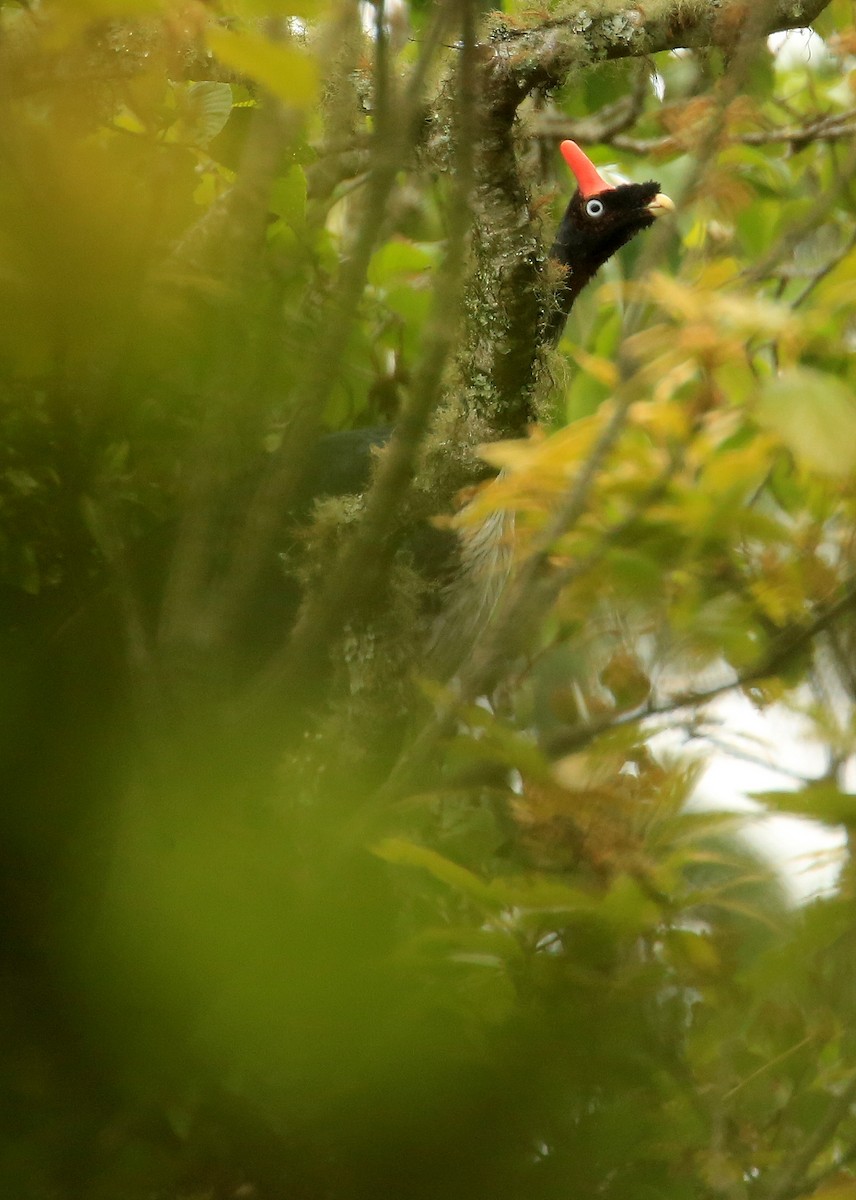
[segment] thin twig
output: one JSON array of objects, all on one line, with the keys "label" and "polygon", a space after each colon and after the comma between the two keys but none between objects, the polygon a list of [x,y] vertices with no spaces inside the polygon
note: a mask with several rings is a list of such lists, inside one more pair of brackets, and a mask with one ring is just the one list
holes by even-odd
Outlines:
[{"label": "thin twig", "polygon": [[[738,133],[728,133],[726,141],[732,143],[753,146],[780,144],[790,145],[793,149],[801,149],[812,142],[848,140],[856,133],[856,123],[852,119],[852,113],[839,115],[835,118],[803,126],[788,126],[769,130]],[[599,139],[609,143],[619,150],[645,157],[679,151],[685,146],[682,140],[670,134],[655,138],[635,138],[622,132]],[[572,136],[562,132],[560,136]]]},{"label": "thin twig", "polygon": [[766,1192],[763,1200],[787,1200],[804,1192],[806,1183],[805,1176],[812,1163],[827,1146],[856,1100],[856,1075],[854,1075],[840,1094],[832,1101],[826,1114],[815,1130],[796,1151],[783,1173]]},{"label": "thin twig", "polygon": [[741,279],[746,283],[758,283],[766,279],[779,263],[791,257],[799,243],[816,231],[836,206],[845,190],[851,184],[856,166],[856,142],[854,142],[843,164],[836,184],[828,188],[815,199],[810,211],[800,220],[783,232],[773,247],[756,263],[742,272]]},{"label": "thin twig", "polygon": [[806,625],[785,631],[755,663],[734,674],[732,678],[709,688],[675,694],[663,700],[653,700],[642,708],[626,714],[609,714],[598,720],[563,731],[549,740],[548,750],[551,756],[558,757],[579,749],[610,730],[656,717],[668,715],[684,709],[702,707],[720,696],[765,680],[778,673],[820,633],[824,631],[842,615],[856,607],[856,578],[847,586],[838,600],[822,610]]},{"label": "thin twig", "polygon": [[850,237],[841,249],[827,261],[822,268],[816,271],[803,289],[790,303],[792,308],[796,308],[802,305],[820,283],[844,261],[856,247],[856,227]]}]

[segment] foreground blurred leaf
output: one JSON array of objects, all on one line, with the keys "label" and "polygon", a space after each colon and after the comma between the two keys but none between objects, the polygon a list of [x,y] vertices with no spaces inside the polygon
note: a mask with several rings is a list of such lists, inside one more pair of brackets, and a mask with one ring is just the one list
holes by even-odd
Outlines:
[{"label": "foreground blurred leaf", "polygon": [[416,867],[425,870],[440,882],[491,908],[495,907],[497,903],[490,886],[473,873],[432,850],[400,838],[387,838],[374,847],[374,854],[393,865]]},{"label": "foreground blurred leaf", "polygon": [[847,384],[829,374],[805,367],[794,368],[767,382],[762,391],[757,410],[760,421],[779,435],[799,462],[830,476],[848,476],[856,470],[856,400]]},{"label": "foreground blurred leaf", "polygon": [[751,793],[751,797],[777,812],[798,814],[829,824],[850,826],[856,823],[856,794],[843,791],[832,782],[820,781],[794,791],[767,791]]},{"label": "foreground blurred leaf", "polygon": [[318,86],[318,73],[316,64],[310,56],[292,45],[276,43],[258,33],[243,31],[232,31],[218,28],[209,30],[207,34],[208,48],[223,64],[259,83],[273,95],[286,104],[299,108],[306,108],[316,100]]},{"label": "foreground blurred leaf", "polygon": [[[425,870],[440,882],[493,910],[518,907],[529,910],[549,912],[592,912],[597,905],[585,892],[544,876],[535,875],[500,878],[487,882],[465,868],[432,850],[401,838],[388,838],[374,847],[374,853],[391,864],[419,868]],[[618,918],[623,902],[622,896],[616,893],[616,912],[610,915]]]}]

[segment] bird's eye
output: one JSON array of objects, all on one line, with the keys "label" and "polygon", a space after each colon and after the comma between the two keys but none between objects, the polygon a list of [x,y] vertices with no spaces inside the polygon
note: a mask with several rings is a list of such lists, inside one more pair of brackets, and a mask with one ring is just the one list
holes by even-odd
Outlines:
[{"label": "bird's eye", "polygon": [[592,198],[585,203],[585,211],[588,216],[596,218],[602,215],[604,211],[604,204],[600,199]]}]

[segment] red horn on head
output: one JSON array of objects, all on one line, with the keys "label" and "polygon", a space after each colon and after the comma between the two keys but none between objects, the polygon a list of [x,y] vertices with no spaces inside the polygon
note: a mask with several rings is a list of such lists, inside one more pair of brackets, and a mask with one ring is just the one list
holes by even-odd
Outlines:
[{"label": "red horn on head", "polygon": [[584,198],[613,188],[601,177],[593,163],[579,146],[574,141],[566,140],[560,144],[560,150],[566,162],[576,178],[580,192]]}]

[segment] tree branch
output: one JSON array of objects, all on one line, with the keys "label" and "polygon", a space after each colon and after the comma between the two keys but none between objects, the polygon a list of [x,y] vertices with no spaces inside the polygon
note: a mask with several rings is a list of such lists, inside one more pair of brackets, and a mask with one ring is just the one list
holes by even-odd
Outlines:
[{"label": "tree branch", "polygon": [[667,715],[687,708],[698,708],[724,694],[762,681],[778,673],[819,634],[831,626],[840,616],[856,607],[856,578],[847,585],[839,599],[818,612],[813,620],[802,626],[785,630],[758,661],[735,675],[732,679],[707,689],[676,694],[665,699],[652,701],[641,708],[629,713],[607,714],[601,719],[565,730],[551,738],[546,749],[551,757],[559,757],[578,750],[602,734],[616,728],[657,716]]},{"label": "tree branch", "polygon": [[832,1102],[826,1114],[817,1127],[812,1135],[807,1138],[784,1172],[767,1192],[766,1200],[786,1200],[802,1193],[803,1189],[800,1185],[805,1183],[804,1177],[814,1161],[825,1148],[834,1135],[856,1100],[856,1075],[849,1081],[842,1092]]},{"label": "tree branch", "polygon": [[386,550],[416,473],[418,453],[440,394],[445,366],[460,333],[458,320],[471,209],[474,98],[472,94],[474,39],[472,0],[461,5],[462,37],[458,75],[456,126],[456,190],[450,212],[448,242],[435,289],[434,310],[426,332],[425,347],[412,390],[367,495],[363,516],[352,535],[345,541],[317,591],[309,595],[282,652],[276,655],[259,680],[253,682],[251,701],[271,691],[286,678],[292,694],[310,695],[324,678],[330,640],[338,635],[348,618],[363,611],[369,599],[381,595],[391,561]]},{"label": "tree branch", "polygon": [[[492,34],[496,77],[505,81],[509,96],[517,95],[519,99],[534,87],[549,88],[561,85],[573,69],[599,61],[643,56],[679,48],[721,46],[729,50],[739,39],[752,8],[742,0],[722,0],[718,4],[680,0],[654,0],[642,9],[637,3],[618,5],[612,10],[595,15],[582,8],[575,15],[544,22],[526,31],[500,24]],[[830,0],[777,0],[767,6],[759,35],[808,26],[826,8]]]},{"label": "tree branch", "polygon": [[[568,138],[585,143],[594,141],[607,143],[622,151],[644,157],[675,152],[685,148],[683,141],[668,133],[660,137],[637,138],[623,132],[630,122],[622,122],[618,129],[610,122],[601,125],[590,118],[570,120],[560,113],[540,115],[532,124],[533,136],[552,140]],[[729,134],[726,139],[730,143],[754,146],[777,144],[790,145],[795,151],[814,141],[838,141],[851,139],[856,132],[852,111],[809,123],[802,126],[783,126],[771,129]]]}]

